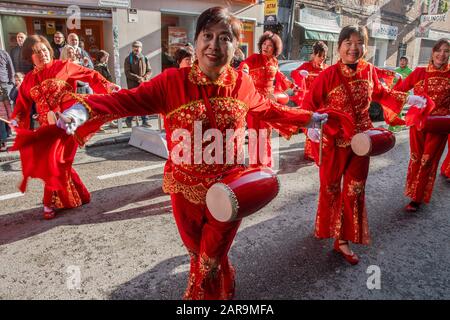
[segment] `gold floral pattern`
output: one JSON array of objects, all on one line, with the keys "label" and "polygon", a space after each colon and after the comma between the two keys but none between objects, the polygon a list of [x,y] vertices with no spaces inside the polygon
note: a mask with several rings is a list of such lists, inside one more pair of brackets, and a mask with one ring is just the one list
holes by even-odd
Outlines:
[{"label": "gold floral pattern", "polygon": [[74,89],[70,84],[63,80],[57,79],[51,78],[53,79],[48,79],[30,89],[30,94],[31,98],[35,101],[36,105],[36,111],[38,115],[38,119],[40,126],[48,125],[48,121],[47,114],[50,111],[60,111],[59,107],[62,101],[68,93],[72,93]]},{"label": "gold floral pattern", "polygon": [[235,84],[237,77],[237,73],[229,64],[221,74],[215,81],[211,81],[207,75],[203,73],[198,65],[198,61],[196,61],[191,68],[188,78],[193,84],[200,85],[208,85],[212,84],[221,87],[233,86]]}]

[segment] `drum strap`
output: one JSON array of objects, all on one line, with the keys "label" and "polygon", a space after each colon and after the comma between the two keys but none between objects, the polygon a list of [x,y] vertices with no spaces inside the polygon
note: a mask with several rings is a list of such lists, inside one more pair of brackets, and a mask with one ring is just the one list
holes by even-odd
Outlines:
[{"label": "drum strap", "polygon": [[207,96],[206,90],[205,86],[201,86],[200,84],[199,88],[202,94],[203,99],[205,104],[206,112],[210,122],[211,128],[217,128],[217,125],[214,113],[209,100]]}]

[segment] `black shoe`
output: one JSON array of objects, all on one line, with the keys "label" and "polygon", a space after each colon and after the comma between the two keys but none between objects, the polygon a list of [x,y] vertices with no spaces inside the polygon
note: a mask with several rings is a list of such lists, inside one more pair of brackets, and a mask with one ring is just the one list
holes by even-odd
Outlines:
[{"label": "black shoe", "polygon": [[130,128],[132,127],[132,121],[126,120],[125,122],[127,127]]},{"label": "black shoe", "polygon": [[149,128],[153,127],[147,122],[143,122],[141,126],[144,127]]}]

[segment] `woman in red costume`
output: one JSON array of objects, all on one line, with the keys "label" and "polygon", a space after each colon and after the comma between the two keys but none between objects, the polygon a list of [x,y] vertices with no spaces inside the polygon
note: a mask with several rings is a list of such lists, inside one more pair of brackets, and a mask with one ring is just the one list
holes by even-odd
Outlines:
[{"label": "woman in red costume", "polygon": [[[267,30],[260,38],[258,43],[259,53],[252,54],[240,64],[240,69],[250,75],[254,82],[257,91],[262,95],[275,101],[274,91],[285,91],[292,87],[296,93],[298,90],[297,86],[286,78],[278,69],[278,61],[276,57],[282,52],[282,39],[277,35]],[[271,127],[263,121],[250,115],[247,118],[247,127],[256,131],[258,139],[260,134],[264,134],[264,144],[258,143],[257,146],[266,146],[265,150],[256,149],[253,153],[257,156],[255,164],[272,167],[271,142]]]},{"label": "woman in red costume", "polygon": [[[410,159],[406,182],[405,195],[411,198],[411,202],[404,209],[409,212],[416,212],[420,207],[423,202],[428,203],[431,197],[434,183],[440,159],[447,143],[448,135],[426,132],[418,130],[415,125],[410,128]],[[433,47],[429,64],[425,67],[418,67],[405,79],[393,88],[405,92],[414,89],[414,94],[419,95],[427,94],[435,104],[435,108],[431,110],[430,115],[450,115],[450,68],[449,64],[450,46],[448,39],[439,39]]]},{"label": "woman in red costume", "polygon": [[[305,90],[300,91],[293,97],[293,101],[300,107],[305,96],[309,90],[313,81],[318,77],[319,73],[329,66],[324,63],[327,57],[328,48],[326,44],[322,41],[318,41],[313,44],[312,48],[312,52],[310,61],[304,63],[296,69],[291,72],[291,76],[297,86],[301,88],[305,88]],[[304,151],[304,159],[314,161],[314,157],[312,151],[312,147],[310,139],[306,137]]]},{"label": "woman in red costume", "polygon": [[[354,154],[350,145],[351,137],[344,136],[345,128],[341,127],[334,136],[323,134],[323,156],[322,163],[319,169],[320,181],[320,190],[315,227],[315,236],[319,238],[335,238],[334,249],[342,255],[350,264],[357,264],[359,260],[358,256],[349,248],[349,242],[361,244],[369,244],[369,233],[365,202],[365,186],[369,168],[369,157]],[[373,127],[368,112],[370,101],[376,101],[383,105],[386,122],[396,124],[404,123],[396,116],[407,99],[407,94],[400,92],[396,92],[382,86],[372,65],[362,58],[366,52],[368,38],[366,28],[359,26],[346,26],[341,30],[338,43],[338,49],[340,56],[340,60],[319,74],[304,101],[303,108],[313,111],[318,110],[338,110],[346,114],[353,119],[353,134],[365,131]],[[309,129],[308,134],[313,141],[318,141],[318,129]]]},{"label": "woman in red costume", "polygon": [[[65,121],[72,121],[89,113],[89,119],[111,114],[118,118],[126,116],[160,113],[164,115],[169,157],[164,170],[163,190],[170,194],[174,217],[182,240],[190,254],[191,262],[188,285],[184,295],[184,299],[231,299],[234,294],[234,269],[228,260],[228,253],[241,221],[219,222],[213,218],[207,208],[205,201],[208,188],[228,173],[243,170],[243,166],[236,161],[206,161],[214,152],[216,156],[221,153],[206,142],[195,143],[196,136],[204,137],[205,131],[214,132],[215,141],[226,147],[226,131],[240,132],[243,139],[246,115],[249,113],[271,124],[287,137],[296,132],[299,127],[325,119],[327,115],[315,114],[309,111],[289,108],[277,104],[259,94],[249,76],[232,68],[230,62],[237,47],[241,29],[241,22],[226,9],[219,7],[214,7],[206,10],[199,16],[195,35],[196,61],[191,68],[169,69],[133,90],[125,90],[109,95],[92,95],[65,111],[57,124],[67,130]],[[76,134],[89,133],[91,119],[76,130]],[[235,148],[232,156],[236,159],[237,152]]]},{"label": "woman in red costume", "polygon": [[[52,47],[44,37],[39,35],[34,35],[27,38],[22,49],[23,57],[34,64],[34,70],[26,75],[20,88],[18,98],[12,116],[14,125],[19,128],[16,140],[21,140],[23,136],[33,135],[30,131],[20,129],[30,129],[30,116],[33,102],[36,106],[37,118],[41,128],[52,124],[55,113],[63,110],[64,100],[67,100],[67,95],[75,92],[77,81],[88,82],[97,93],[109,93],[115,85],[107,81],[97,72],[66,61],[54,60]],[[52,219],[55,215],[55,209],[70,208],[77,207],[90,201],[90,194],[75,171],[72,166],[78,144],[72,136],[69,140],[64,137],[64,144],[56,137],[47,137],[48,141],[41,141],[34,144],[35,149],[47,150],[48,154],[39,154],[39,158],[45,162],[59,161],[57,172],[48,173],[42,172],[45,168],[37,164],[36,154],[29,153],[30,148],[21,150],[22,167],[24,174],[24,179],[20,189],[24,193],[28,176],[36,177],[53,176],[49,179],[60,180],[55,183],[49,183],[45,181],[43,202],[44,206],[44,219]],[[41,149],[40,144],[44,144],[46,146]],[[33,172],[29,176],[25,171]]]}]

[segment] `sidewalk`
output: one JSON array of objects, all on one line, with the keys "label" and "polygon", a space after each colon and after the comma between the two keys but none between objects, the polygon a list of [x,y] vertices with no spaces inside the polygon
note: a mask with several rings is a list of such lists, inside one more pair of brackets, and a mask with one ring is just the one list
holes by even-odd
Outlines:
[{"label": "sidewalk", "polygon": [[[105,132],[98,132],[89,140],[85,146],[85,148],[90,148],[115,144],[122,143],[128,143],[130,138],[132,129],[127,127],[125,124],[125,121],[122,121],[122,129],[120,133],[119,133],[117,128],[109,128],[106,126],[104,126]],[[0,162],[12,161],[20,159],[19,151],[15,151],[13,152],[0,152]],[[158,127],[158,123],[157,119],[150,118],[149,121],[155,131]],[[7,146],[9,147],[13,146],[14,136],[7,138]],[[137,125],[133,120],[133,126]]]},{"label": "sidewalk", "polygon": [[[131,128],[127,128],[123,121],[122,133],[118,133],[118,129],[111,129],[107,128],[104,132],[99,132],[94,135],[87,143],[85,147],[90,148],[115,144],[122,143],[128,143],[131,135]],[[12,161],[20,159],[18,150],[13,152],[0,152],[0,162]],[[373,122],[374,127],[383,127],[387,129],[387,124],[383,121],[378,122]],[[152,129],[157,129],[158,127],[157,119],[150,119],[149,122],[152,125]],[[14,137],[10,137],[7,141],[8,147],[12,146]],[[406,128],[402,128],[401,131],[406,130]],[[133,126],[135,126],[135,122],[133,122]]]}]

